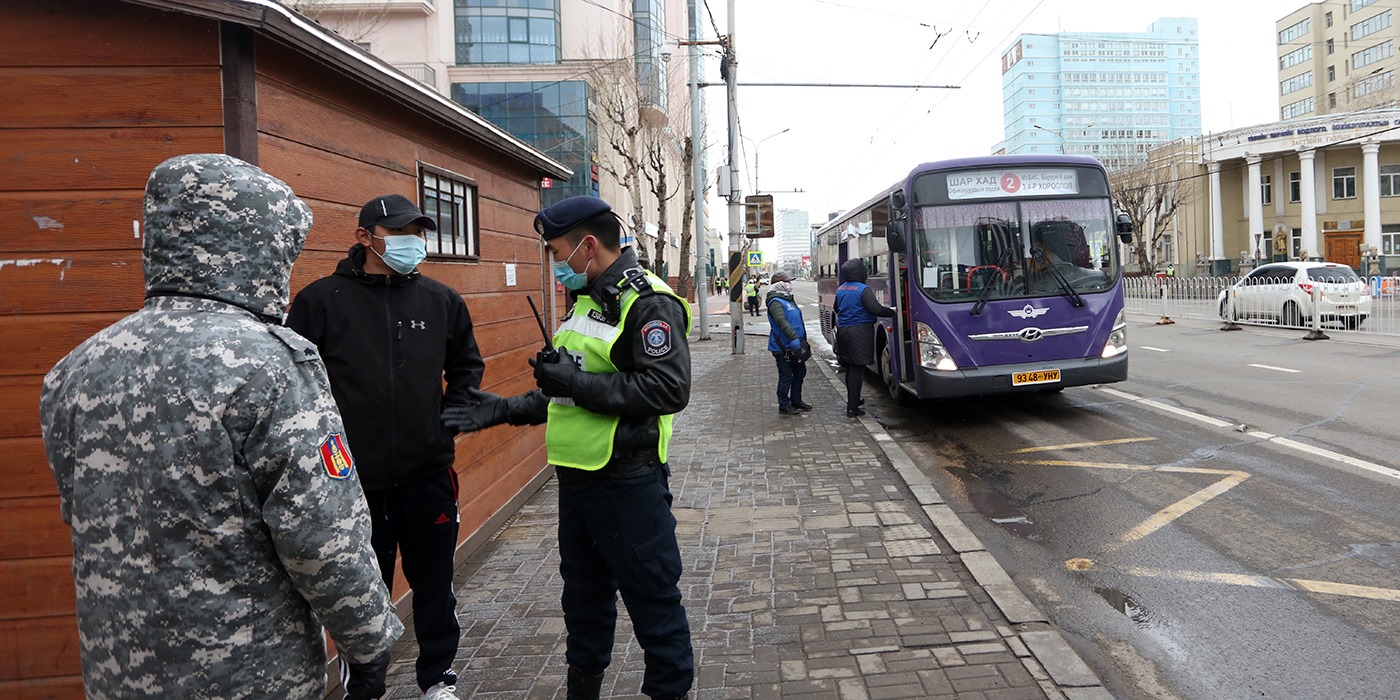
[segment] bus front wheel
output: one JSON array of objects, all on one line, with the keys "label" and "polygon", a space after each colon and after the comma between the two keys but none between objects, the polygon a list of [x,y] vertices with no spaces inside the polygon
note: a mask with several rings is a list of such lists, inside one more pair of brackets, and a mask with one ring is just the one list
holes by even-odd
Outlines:
[{"label": "bus front wheel", "polygon": [[908,405],[912,398],[900,387],[894,375],[891,354],[887,346],[880,349],[879,358],[879,364],[880,376],[884,383],[891,399],[898,405]]}]

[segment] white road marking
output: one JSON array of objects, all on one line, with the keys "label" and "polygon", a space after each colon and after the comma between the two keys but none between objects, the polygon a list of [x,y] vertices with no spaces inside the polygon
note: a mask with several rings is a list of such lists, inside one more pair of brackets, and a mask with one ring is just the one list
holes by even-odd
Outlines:
[{"label": "white road marking", "polygon": [[1151,346],[1139,346],[1140,349],[1145,350],[1160,352],[1170,352],[1170,350]]},{"label": "white road marking", "polygon": [[1260,364],[1250,364],[1246,366],[1264,369],[1289,373],[1300,373],[1301,370],[1279,367]]},{"label": "white road marking", "polygon": [[[1348,466],[1400,481],[1400,470],[1394,469],[1287,438],[1275,436],[1261,431],[1249,431],[1248,435],[1284,447],[1289,448],[1328,460],[1348,465]],[[1217,427],[1234,428],[1233,424],[1183,409],[1140,397],[1115,389],[1104,387],[1101,390],[1119,397]]]}]

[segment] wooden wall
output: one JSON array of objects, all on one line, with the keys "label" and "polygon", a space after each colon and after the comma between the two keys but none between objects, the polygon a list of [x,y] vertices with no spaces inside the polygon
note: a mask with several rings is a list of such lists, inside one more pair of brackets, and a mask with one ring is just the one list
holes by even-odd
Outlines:
[{"label": "wooden wall", "polygon": [[[71,545],[39,436],[38,396],[43,373],[83,339],[141,306],[143,289],[138,223],[145,180],[155,165],[176,154],[225,150],[217,22],[114,2],[0,0],[0,83],[11,97],[0,101],[0,220],[7,224],[0,246],[0,452],[0,584],[0,698],[82,698],[71,574]],[[351,244],[359,204],[380,193],[399,192],[417,200],[416,173],[419,160],[471,177],[480,185],[481,261],[435,262],[423,265],[425,273],[462,291],[476,323],[477,338],[488,364],[484,388],[508,395],[533,387],[526,360],[540,344],[524,295],[542,296],[544,271],[530,221],[538,204],[538,173],[470,141],[461,133],[381,98],[368,86],[325,68],[308,56],[261,38],[256,42],[260,165],[292,186],[312,207],[316,222],[293,276],[293,291],[329,272]],[[503,427],[459,439],[457,468],[462,477],[462,541],[486,535],[545,468],[543,430]],[[504,263],[516,262],[518,285],[506,287]]]}]

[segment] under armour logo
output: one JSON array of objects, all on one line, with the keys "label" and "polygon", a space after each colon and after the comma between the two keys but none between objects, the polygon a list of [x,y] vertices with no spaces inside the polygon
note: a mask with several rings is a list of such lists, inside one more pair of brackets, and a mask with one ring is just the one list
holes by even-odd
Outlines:
[{"label": "under armour logo", "polygon": [[426,321],[411,320],[410,325],[412,329],[426,329]]}]

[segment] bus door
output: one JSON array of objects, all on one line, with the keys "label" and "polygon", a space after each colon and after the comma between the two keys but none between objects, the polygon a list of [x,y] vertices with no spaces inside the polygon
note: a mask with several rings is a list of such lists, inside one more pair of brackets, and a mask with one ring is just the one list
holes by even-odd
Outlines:
[{"label": "bus door", "polygon": [[907,384],[915,374],[913,367],[914,350],[911,330],[913,326],[909,290],[909,274],[905,226],[907,221],[906,201],[903,190],[897,190],[890,194],[887,204],[889,213],[885,231],[889,254],[890,293],[892,306],[896,311],[891,336],[894,341],[889,350],[893,380]]}]

